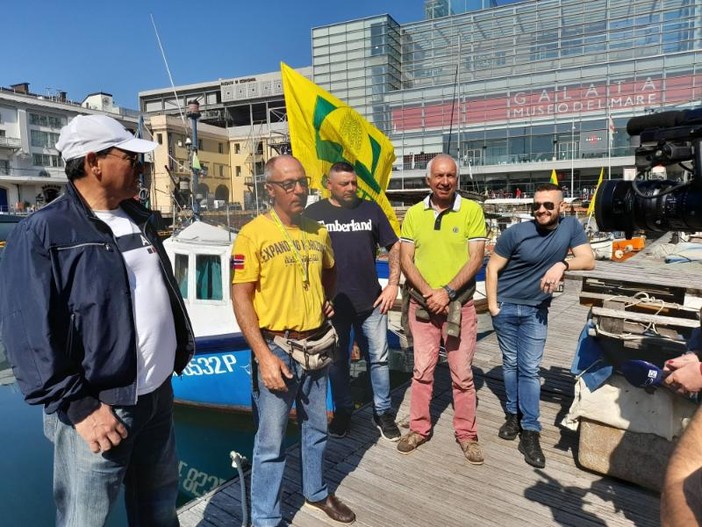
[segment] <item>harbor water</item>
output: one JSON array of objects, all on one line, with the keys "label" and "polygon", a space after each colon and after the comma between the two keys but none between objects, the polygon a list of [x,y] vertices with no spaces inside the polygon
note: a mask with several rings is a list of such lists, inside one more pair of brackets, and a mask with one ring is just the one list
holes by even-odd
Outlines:
[{"label": "harbor water", "polygon": [[[0,419],[3,423],[3,431],[0,435],[0,470],[3,476],[0,480],[0,509],[2,513],[0,524],[4,527],[53,526],[55,512],[52,495],[52,444],[43,436],[42,408],[26,405],[16,383],[0,385]],[[236,469],[231,467],[230,452],[234,449],[250,461],[255,431],[252,414],[240,414],[202,408],[175,405],[175,420],[180,476],[179,505],[203,495],[236,475]],[[360,361],[353,365],[352,371],[356,375],[351,386],[354,402],[358,406],[371,400],[372,394],[370,390],[364,362]],[[108,523],[108,527],[121,527],[127,524],[121,498]],[[410,374],[391,371],[391,386],[395,387],[409,380]],[[287,445],[293,444],[299,437],[297,426],[292,422],[288,428]]]},{"label": "harbor water", "polygon": [[[3,431],[0,435],[0,470],[3,476],[0,480],[0,509],[2,513],[0,524],[5,527],[53,526],[55,512],[52,495],[52,446],[42,433],[42,409],[26,405],[15,383],[0,386],[0,415]],[[252,415],[238,414],[199,408],[177,406],[175,412],[176,433],[179,458],[180,484],[179,505],[204,494],[234,476],[237,470],[232,468],[229,453],[234,449],[250,460],[253,445],[254,425]],[[112,514],[107,526],[118,527],[126,525],[126,518],[121,501]],[[288,445],[297,440],[297,428],[292,424],[288,430]]]}]

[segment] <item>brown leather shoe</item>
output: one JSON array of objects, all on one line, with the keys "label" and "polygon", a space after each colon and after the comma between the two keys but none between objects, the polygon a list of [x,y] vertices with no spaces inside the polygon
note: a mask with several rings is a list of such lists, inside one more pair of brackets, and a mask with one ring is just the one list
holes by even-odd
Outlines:
[{"label": "brown leather shoe", "polygon": [[306,505],[313,507],[322,511],[330,518],[335,521],[343,523],[353,523],[356,518],[355,513],[338,498],[334,494],[329,494],[325,500],[315,502],[305,501]]},{"label": "brown leather shoe", "polygon": [[474,465],[482,465],[484,462],[484,455],[481,447],[476,437],[476,440],[459,441],[459,444],[468,462]]}]

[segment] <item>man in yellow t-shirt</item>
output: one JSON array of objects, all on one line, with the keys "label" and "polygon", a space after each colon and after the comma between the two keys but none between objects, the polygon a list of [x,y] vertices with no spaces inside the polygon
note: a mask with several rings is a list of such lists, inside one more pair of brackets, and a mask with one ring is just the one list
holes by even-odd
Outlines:
[{"label": "man in yellow t-shirt", "polygon": [[270,211],[246,224],[237,236],[232,253],[234,270],[232,293],[234,310],[238,323],[254,354],[253,399],[258,425],[254,446],[251,483],[252,524],[258,526],[275,526],[282,523],[281,500],[282,482],[285,463],[284,440],[289,413],[294,402],[302,429],[302,491],[308,505],[322,511],[333,520],[349,524],[356,519],[354,513],[328,490],[322,473],[327,439],[327,419],[326,408],[328,367],[308,371],[275,342],[276,336],[291,340],[303,340],[320,333],[327,317],[333,316],[333,306],[326,298],[332,298],[335,279],[335,262],[329,234],[323,226],[301,216],[307,200],[309,181],[300,162],[292,156],[282,155],[270,159],[265,166],[265,185],[273,205]]},{"label": "man in yellow t-shirt", "polygon": [[[408,283],[416,292],[416,297],[424,297],[421,307],[413,297],[409,307],[409,324],[414,343],[414,363],[410,405],[410,431],[398,441],[398,451],[407,455],[429,439],[432,425],[430,411],[435,366],[438,360],[440,343],[443,338],[452,380],[455,437],[470,464],[482,464],[484,459],[478,440],[476,418],[476,393],[473,380],[472,363],[476,343],[477,319],[472,297],[476,274],[482,265],[486,232],[482,209],[474,202],[463,198],[457,193],[458,181],[458,165],[449,155],[441,154],[431,160],[427,167],[427,182],[432,192],[426,199],[410,208],[405,215],[401,231],[400,263]],[[449,305],[453,313],[460,311],[460,333],[449,332]],[[456,320],[452,318],[451,325],[458,325]],[[424,312],[419,316],[420,306]]]}]

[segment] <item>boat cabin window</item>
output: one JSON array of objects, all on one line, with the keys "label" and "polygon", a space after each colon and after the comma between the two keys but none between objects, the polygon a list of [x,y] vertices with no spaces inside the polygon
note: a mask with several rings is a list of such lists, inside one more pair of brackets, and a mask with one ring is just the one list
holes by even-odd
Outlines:
[{"label": "boat cabin window", "polygon": [[204,300],[222,300],[223,298],[221,257],[218,255],[196,255],[196,298]]},{"label": "boat cabin window", "polygon": [[189,258],[187,254],[175,254],[175,265],[174,272],[177,283],[178,283],[181,294],[184,299],[188,299],[188,280]]}]

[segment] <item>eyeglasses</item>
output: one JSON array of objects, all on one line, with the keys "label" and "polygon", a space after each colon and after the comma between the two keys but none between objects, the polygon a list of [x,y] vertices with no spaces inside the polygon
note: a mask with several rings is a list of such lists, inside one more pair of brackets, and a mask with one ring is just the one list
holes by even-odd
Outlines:
[{"label": "eyeglasses", "polygon": [[132,155],[126,154],[122,156],[111,152],[109,152],[103,155],[117,157],[125,161],[129,162],[132,168],[140,164],[139,157],[137,154]]},{"label": "eyeglasses", "polygon": [[533,202],[532,205],[532,209],[535,213],[537,211],[543,206],[546,210],[551,211],[555,209],[556,205],[555,203],[551,202]]},{"label": "eyeglasses", "polygon": [[308,189],[310,182],[310,177],[303,177],[295,180],[277,181],[269,180],[268,183],[276,185],[280,187],[284,192],[288,193],[292,193],[297,183],[304,189]]}]

